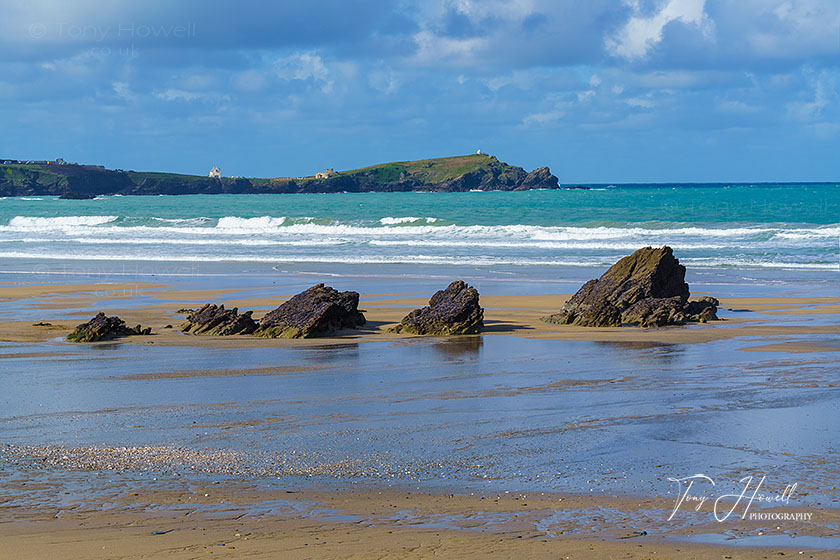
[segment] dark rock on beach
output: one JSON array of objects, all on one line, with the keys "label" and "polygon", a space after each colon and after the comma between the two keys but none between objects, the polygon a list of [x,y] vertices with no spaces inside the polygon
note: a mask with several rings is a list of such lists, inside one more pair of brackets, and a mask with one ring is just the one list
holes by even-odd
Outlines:
[{"label": "dark rock on beach", "polygon": [[309,338],[329,335],[338,330],[356,328],[366,323],[364,315],[358,310],[359,294],[352,291],[340,292],[323,284],[318,284],[294,296],[272,311],[266,314],[260,321],[254,335],[269,338]]},{"label": "dark rock on beach", "polygon": [[117,316],[109,317],[102,312],[100,312],[88,322],[77,326],[73,332],[67,336],[67,341],[78,342],[94,342],[98,341],[109,340],[120,337],[136,335],[147,335],[151,334],[151,328],[143,328],[139,325],[132,327],[127,327],[124,321]]},{"label": "dark rock on beach", "polygon": [[671,298],[647,298],[639,300],[624,311],[621,315],[621,323],[633,326],[646,327],[659,327],[669,325],[681,325],[687,321],[685,310],[685,302],[679,295]]},{"label": "dark rock on beach", "polygon": [[393,328],[392,332],[424,335],[448,335],[477,334],[483,329],[483,310],[479,304],[479,294],[476,289],[459,280],[451,283],[446,289],[436,292],[431,298],[428,306],[413,311],[403,318],[400,324]]},{"label": "dark rock on beach", "polygon": [[689,301],[686,311],[688,321],[694,321],[704,323],[713,320],[718,320],[716,313],[720,302],[715,298],[708,296],[704,296],[695,301]]},{"label": "dark rock on beach", "polygon": [[181,325],[181,330],[186,333],[198,334],[217,335],[223,336],[227,335],[250,334],[256,330],[257,326],[256,322],[252,319],[250,311],[242,314],[238,314],[238,308],[225,309],[224,305],[207,304],[198,310],[190,313],[186,318],[186,322]]},{"label": "dark rock on beach", "polygon": [[581,326],[621,326],[622,320],[622,315],[620,310],[615,306],[606,300],[600,300],[587,307],[579,309],[574,319],[574,324]]},{"label": "dark rock on beach", "polygon": [[680,325],[690,321],[704,322],[717,319],[716,313],[718,301],[710,296],[689,302],[689,288],[685,281],[685,268],[673,255],[672,248],[666,246],[656,249],[649,247],[643,248],[620,260],[598,279],[586,282],[558,313],[544,318],[545,322],[598,327],[622,326],[659,327],[669,325]]}]

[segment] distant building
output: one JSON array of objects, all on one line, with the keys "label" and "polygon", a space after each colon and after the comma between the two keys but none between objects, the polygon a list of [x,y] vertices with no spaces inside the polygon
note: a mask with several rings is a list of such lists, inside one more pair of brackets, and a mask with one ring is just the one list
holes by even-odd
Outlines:
[{"label": "distant building", "polygon": [[66,165],[66,161],[62,158],[55,158],[54,163],[57,165]]},{"label": "distant building", "polygon": [[329,168],[323,172],[317,172],[315,176],[316,179],[325,179],[331,177],[331,176],[336,174],[336,173],[333,168]]},{"label": "distant building", "polygon": [[210,170],[208,177],[213,178],[221,178],[221,173],[219,167],[215,167]]},{"label": "distant building", "polygon": [[476,155],[481,155],[482,153],[481,149],[478,149],[476,153],[478,154]]}]

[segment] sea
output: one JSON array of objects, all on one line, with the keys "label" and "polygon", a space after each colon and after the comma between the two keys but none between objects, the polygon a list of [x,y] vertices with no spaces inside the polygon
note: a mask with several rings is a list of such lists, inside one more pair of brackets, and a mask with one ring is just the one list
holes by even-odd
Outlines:
[{"label": "sea", "polygon": [[581,188],[516,192],[283,194],[277,195],[104,196],[91,200],[61,200],[56,197],[23,197],[0,199],[0,274],[63,274],[73,271],[93,275],[174,276],[204,274],[287,274],[434,277],[439,274],[521,282],[586,279],[639,247],[669,245],[688,268],[690,280],[744,284],[794,279],[831,285],[840,269],[840,186],[836,183],[783,184],[658,184],[590,185]]}]

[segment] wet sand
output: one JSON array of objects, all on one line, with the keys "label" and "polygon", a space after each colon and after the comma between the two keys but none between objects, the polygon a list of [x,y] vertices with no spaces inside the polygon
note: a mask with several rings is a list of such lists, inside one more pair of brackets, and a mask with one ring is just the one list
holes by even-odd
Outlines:
[{"label": "wet sand", "polygon": [[69,559],[174,557],[179,558],[212,557],[287,558],[565,558],[686,559],[709,558],[763,559],[787,555],[818,559],[835,558],[837,551],[812,549],[809,544],[830,538],[828,526],[838,521],[840,514],[823,512],[813,523],[787,527],[786,531],[767,529],[763,523],[739,522],[732,532],[780,538],[784,546],[739,548],[720,544],[691,543],[684,539],[702,538],[717,527],[704,526],[660,532],[645,525],[646,515],[666,516],[673,505],[659,500],[608,499],[576,496],[503,494],[473,495],[448,495],[387,490],[330,492],[266,491],[223,484],[192,487],[187,490],[124,490],[109,495],[107,500],[93,500],[60,507],[32,508],[13,521],[8,507],[3,509],[3,552],[20,560],[54,557]]}]

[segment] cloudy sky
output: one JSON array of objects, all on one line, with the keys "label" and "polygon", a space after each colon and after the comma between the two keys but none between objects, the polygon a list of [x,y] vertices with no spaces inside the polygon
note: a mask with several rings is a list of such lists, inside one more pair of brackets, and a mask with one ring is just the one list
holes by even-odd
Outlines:
[{"label": "cloudy sky", "polygon": [[840,0],[417,0],[377,1],[323,0],[270,2],[206,0],[78,1],[6,0],[0,20],[0,157],[65,159],[122,168],[203,174],[217,164],[225,175],[268,176],[308,174],[326,167],[349,169],[379,162],[468,153],[480,149],[528,169],[547,164],[562,182],[840,180]]}]

